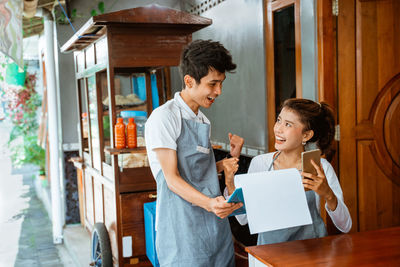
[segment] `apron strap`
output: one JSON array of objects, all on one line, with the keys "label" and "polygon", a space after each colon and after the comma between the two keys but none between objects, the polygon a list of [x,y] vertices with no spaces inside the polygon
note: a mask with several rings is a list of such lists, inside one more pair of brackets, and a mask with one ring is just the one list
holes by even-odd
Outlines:
[{"label": "apron strap", "polygon": [[273,169],[273,165],[275,161],[278,157],[280,155],[281,151],[278,151],[274,154],[273,159],[268,169],[268,171],[271,171]]}]

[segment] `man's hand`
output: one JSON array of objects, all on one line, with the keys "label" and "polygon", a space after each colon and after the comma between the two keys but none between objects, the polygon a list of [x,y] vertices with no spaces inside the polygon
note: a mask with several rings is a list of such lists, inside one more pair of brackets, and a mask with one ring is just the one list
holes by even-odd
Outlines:
[{"label": "man's hand", "polygon": [[225,218],[237,209],[243,206],[243,204],[241,203],[227,203],[223,196],[219,196],[218,197],[210,199],[209,210],[211,212],[212,212],[217,216],[221,218]]},{"label": "man's hand", "polygon": [[232,135],[234,134],[230,133],[228,135],[230,143],[230,155],[231,153],[232,157],[236,157],[239,158],[239,157],[241,153],[242,147],[244,143],[244,139],[241,137],[237,135]]}]

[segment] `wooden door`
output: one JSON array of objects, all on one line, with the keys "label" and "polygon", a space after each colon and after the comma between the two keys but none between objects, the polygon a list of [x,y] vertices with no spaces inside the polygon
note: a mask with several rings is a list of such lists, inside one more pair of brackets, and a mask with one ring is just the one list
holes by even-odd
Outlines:
[{"label": "wooden door", "polygon": [[268,151],[275,151],[274,144],[275,140],[273,129],[279,108],[283,101],[289,98],[302,96],[302,80],[301,47],[300,8],[300,0],[265,0],[264,14],[266,19],[265,25],[266,47],[266,66],[267,88],[266,98],[267,107],[266,112],[268,131]]},{"label": "wooden door", "polygon": [[388,227],[400,224],[400,68],[400,0],[339,0],[338,31],[338,88],[340,133],[339,152],[339,174],[346,201],[353,219],[353,231],[362,231]]}]

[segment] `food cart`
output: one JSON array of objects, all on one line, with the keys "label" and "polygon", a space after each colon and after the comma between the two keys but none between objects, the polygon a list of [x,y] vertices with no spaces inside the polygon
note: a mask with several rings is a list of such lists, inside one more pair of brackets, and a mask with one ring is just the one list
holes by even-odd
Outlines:
[{"label": "food cart", "polygon": [[184,12],[155,5],[151,5],[94,16],[72,37],[60,48],[63,53],[73,52],[77,94],[80,136],[80,157],[73,161],[78,170],[81,222],[92,235],[92,265],[97,266],[152,266],[146,257],[143,209],[143,204],[156,199],[156,184],[149,167],[143,139],[138,138],[138,147],[133,149],[116,149],[114,145],[114,126],[117,118],[125,111],[146,112],[148,116],[154,108],[171,98],[170,77],[170,67],[179,65],[180,54],[184,46],[190,42],[192,33],[211,24],[211,20]]}]

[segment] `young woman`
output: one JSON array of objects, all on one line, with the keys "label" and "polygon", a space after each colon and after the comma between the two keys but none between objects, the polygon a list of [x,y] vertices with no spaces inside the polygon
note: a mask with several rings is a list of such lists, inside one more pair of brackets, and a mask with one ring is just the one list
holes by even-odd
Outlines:
[{"label": "young woman", "polygon": [[[301,171],[301,152],[305,151],[310,145],[315,144],[325,156],[330,155],[331,151],[330,147],[334,137],[334,119],[332,111],[327,104],[304,99],[288,99],[283,103],[282,108],[274,127],[276,152],[259,155],[253,158],[249,167],[248,173],[292,168],[296,168]],[[333,168],[326,159],[321,158],[321,165],[312,162],[318,174],[314,175],[302,172],[304,188],[309,208],[314,224],[260,233],[258,237],[258,244],[268,244],[296,240],[301,240],[326,236],[327,232],[323,221],[320,215],[320,198],[324,200],[326,210],[336,227],[342,232],[350,231],[352,223],[348,209],[344,203],[342,191],[337,177]],[[233,181],[234,171],[225,168],[226,186],[225,195],[231,195],[235,188]],[[237,219],[242,226],[247,223],[247,215],[237,215]]]}]

